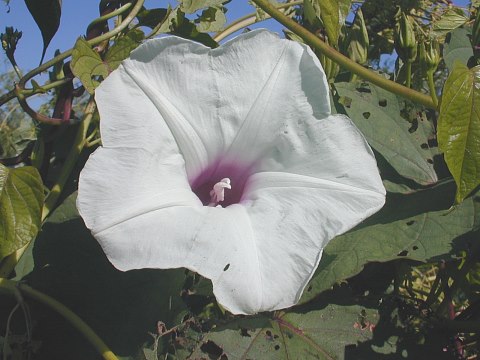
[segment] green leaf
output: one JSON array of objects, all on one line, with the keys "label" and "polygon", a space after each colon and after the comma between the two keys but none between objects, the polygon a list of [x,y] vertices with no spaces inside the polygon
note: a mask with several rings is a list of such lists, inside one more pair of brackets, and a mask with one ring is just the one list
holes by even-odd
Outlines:
[{"label": "green leaf", "polygon": [[71,69],[74,75],[80,80],[87,91],[91,94],[93,94],[95,89],[100,83],[99,77],[106,78],[110,72],[107,64],[103,62],[98,53],[92,49],[86,40],[80,37],[76,42],[73,50],[71,64]]},{"label": "green leaf", "polygon": [[443,58],[449,70],[452,71],[454,66],[454,61],[459,61],[466,65],[471,57],[473,56],[473,52],[472,45],[470,40],[471,32],[470,28],[466,28],[462,27],[454,30],[447,34],[444,45],[443,50]]},{"label": "green leaf", "polygon": [[219,6],[226,2],[228,0],[180,0],[181,6],[181,10],[185,13],[190,14],[195,12],[201,9],[209,7]]},{"label": "green leaf", "polygon": [[17,103],[17,106],[0,111],[0,115],[2,118],[0,120],[0,159],[7,159],[19,156],[27,147],[30,144],[37,138],[35,125],[30,117],[25,114],[19,107]]},{"label": "green leaf", "polygon": [[445,161],[457,184],[457,192],[455,200],[458,204],[480,184],[480,65],[470,69],[464,65],[457,62],[445,83],[442,96],[438,124],[438,141],[440,150],[444,152]]},{"label": "green leaf", "polygon": [[336,283],[353,276],[359,273],[368,262],[384,262],[401,258],[405,258],[420,261],[431,261],[442,258],[447,259],[455,256],[462,243],[453,244],[453,240],[480,227],[480,194],[465,201],[454,209],[446,210],[451,203],[453,192],[453,184],[445,184],[410,195],[388,195],[385,207],[378,213],[369,219],[367,223],[331,241],[324,250],[319,266],[302,297],[301,302],[307,302]]},{"label": "green leaf", "polygon": [[211,350],[217,349],[221,356],[222,351],[227,359],[273,359],[277,360],[290,359],[344,359],[347,348],[368,340],[373,337],[373,330],[379,318],[377,310],[357,305],[340,305],[334,304],[327,304],[324,308],[303,313],[293,313],[280,314],[272,319],[264,316],[245,318],[235,318],[225,324],[218,326],[204,337],[201,343],[188,358],[194,359],[221,358]]},{"label": "green leaf", "polygon": [[384,157],[399,174],[420,184],[425,185],[433,184],[438,181],[433,165],[433,157],[436,151],[428,145],[428,140],[433,137],[433,129],[428,120],[421,117],[415,120],[418,126],[402,117],[401,112],[403,108],[404,100],[389,92],[373,85],[364,83],[335,83],[334,85],[347,114],[366,137],[370,145]]},{"label": "green leaf", "polygon": [[14,169],[8,168],[0,164],[0,259],[14,252],[32,240],[37,234],[41,225],[41,214],[44,197],[42,180],[36,168],[29,166]]},{"label": "green leaf", "polygon": [[455,7],[449,7],[442,15],[438,17],[438,20],[432,22],[432,28],[434,32],[437,36],[441,36],[445,35],[449,32],[465,24],[469,19],[465,14],[461,8]]},{"label": "green leaf", "polygon": [[104,60],[108,67],[108,71],[111,72],[117,68],[123,60],[127,58],[134,49],[140,45],[144,38],[144,33],[139,29],[133,29],[117,40],[108,50],[105,56],[105,60]]},{"label": "green leaf", "polygon": [[[114,353],[127,357],[136,355],[141,345],[150,340],[149,332],[156,332],[157,321],[163,321],[169,329],[180,323],[186,312],[186,308],[180,296],[185,278],[184,269],[164,270],[155,270],[149,269],[124,272],[115,269],[107,259],[98,243],[85,226],[76,209],[76,193],[72,193],[49,217],[36,240],[32,250],[34,269],[23,281],[60,301],[83,319],[107,343]],[[36,325],[36,339],[43,343],[36,357],[40,359],[73,359],[88,359],[94,359],[98,354],[68,323],[59,321],[55,315],[49,312],[42,311],[33,314]]]},{"label": "green leaf", "polygon": [[338,0],[305,0],[305,15],[307,19],[310,23],[314,23],[315,19],[320,19],[325,29],[330,44],[336,45],[338,41],[340,24],[340,6]]},{"label": "green leaf", "polygon": [[201,33],[216,32],[222,30],[226,22],[225,11],[224,7],[210,7],[202,12],[201,16],[194,21],[197,25],[197,30]]},{"label": "green leaf", "polygon": [[43,40],[43,49],[40,63],[42,63],[47,48],[50,42],[57,31],[60,23],[62,0],[25,0],[25,3],[41,32]]},{"label": "green leaf", "polygon": [[138,21],[139,21],[138,26],[144,26],[148,27],[152,29],[156,27],[160,23],[164,20],[165,16],[168,14],[168,10],[164,8],[147,9],[143,8],[137,15]]}]

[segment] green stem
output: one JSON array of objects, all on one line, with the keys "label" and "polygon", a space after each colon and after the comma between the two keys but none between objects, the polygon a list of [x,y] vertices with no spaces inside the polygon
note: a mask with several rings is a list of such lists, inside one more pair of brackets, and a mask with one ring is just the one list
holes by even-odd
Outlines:
[{"label": "green stem", "polygon": [[[214,35],[213,39],[217,42],[221,41],[226,37],[237,31],[255,23],[263,21],[271,18],[269,14],[263,19],[258,19],[255,12],[250,14],[242,17],[236,20],[230,24],[223,30]],[[278,9],[290,8],[289,7],[303,4],[303,0],[298,1],[293,1],[286,3],[274,6]]]},{"label": "green stem", "polygon": [[[99,44],[105,40],[109,39],[123,31],[131,22],[135,17],[141,9],[144,3],[144,0],[138,0],[132,10],[118,26],[112,30],[88,41],[89,45],[93,46]],[[23,88],[26,82],[36,75],[46,70],[58,62],[63,60],[70,56],[73,52],[73,48],[58,55],[49,61],[40,66],[26,74],[19,82],[20,87]],[[0,104],[1,105],[4,103],[0,102]]]},{"label": "green stem", "polygon": [[437,108],[438,106],[438,100],[436,92],[436,89],[434,81],[434,76],[433,78],[434,72],[432,71],[427,71],[427,78],[429,90],[431,96],[434,103]]},{"label": "green stem", "polygon": [[121,14],[127,10],[133,5],[130,2],[123,5],[117,9],[92,21],[88,26],[87,28],[89,28],[97,24],[108,20],[116,16]]},{"label": "green stem", "polygon": [[106,360],[119,360],[103,341],[83,320],[64,305],[51,297],[39,291],[34,289],[27,285],[19,283],[15,281],[0,278],[0,290],[8,293],[14,295],[19,291],[23,294],[49,307],[66,319],[72,326],[82,333],[85,337],[95,348],[102,356]]},{"label": "green stem", "polygon": [[412,68],[412,64],[409,60],[406,64],[406,80],[405,85],[407,88],[411,88],[411,84]]},{"label": "green stem", "polygon": [[430,96],[408,88],[385,78],[367,69],[348,58],[326,44],[315,35],[288,17],[278,10],[266,0],[251,0],[255,3],[273,18],[302,38],[308,44],[344,68],[356,74],[361,78],[370,82],[386,90],[432,109],[436,108]]}]

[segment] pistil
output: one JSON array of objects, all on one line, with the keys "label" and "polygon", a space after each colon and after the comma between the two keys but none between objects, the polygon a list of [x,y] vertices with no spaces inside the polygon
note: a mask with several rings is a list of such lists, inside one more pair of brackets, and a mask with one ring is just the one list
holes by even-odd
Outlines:
[{"label": "pistil", "polygon": [[213,207],[217,206],[220,202],[224,201],[225,197],[225,189],[231,189],[230,180],[229,178],[223,178],[213,186],[213,188],[209,193],[211,197],[210,201],[208,205],[208,206]]}]

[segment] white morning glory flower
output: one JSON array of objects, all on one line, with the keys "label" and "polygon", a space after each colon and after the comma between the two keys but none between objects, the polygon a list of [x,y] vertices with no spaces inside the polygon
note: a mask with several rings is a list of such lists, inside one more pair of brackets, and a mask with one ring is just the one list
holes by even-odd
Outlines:
[{"label": "white morning glory flower", "polygon": [[212,280],[214,293],[219,303],[234,314],[250,314],[284,308],[296,304],[318,265],[323,249],[331,238],[348,230],[381,208],[385,199],[385,193],[371,149],[351,120],[342,115],[331,115],[327,81],[319,61],[309,48],[296,42],[280,39],[271,32],[260,30],[247,33],[213,50],[195,42],[172,36],[148,41],[138,48],[97,89],[96,98],[101,118],[102,147],[92,154],[79,178],[78,210],[114,266],[121,270],[145,268],[188,268]]}]

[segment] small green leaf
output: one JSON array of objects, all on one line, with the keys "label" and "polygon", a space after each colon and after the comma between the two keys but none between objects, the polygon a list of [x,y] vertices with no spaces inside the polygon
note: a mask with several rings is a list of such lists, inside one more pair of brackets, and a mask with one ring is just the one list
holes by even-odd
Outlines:
[{"label": "small green leaf", "polygon": [[73,73],[82,83],[87,91],[91,94],[93,94],[95,89],[100,83],[99,76],[106,78],[109,73],[109,68],[102,60],[97,52],[93,50],[85,39],[79,38],[76,42],[72,53],[71,68]]},{"label": "small green leaf", "polygon": [[197,19],[195,21],[198,32],[202,33],[215,32],[222,30],[226,22],[225,11],[223,7],[210,7],[202,12],[201,16]]},{"label": "small green leaf", "polygon": [[414,124],[401,116],[403,99],[399,99],[396,95],[373,85],[363,82],[357,83],[334,83],[335,88],[343,103],[347,114],[362,132],[371,146],[382,155],[399,174],[420,184],[427,185],[435,183],[438,179],[434,169],[432,159],[435,154],[434,150],[428,144],[429,138],[433,136],[433,130],[426,119],[415,119],[418,125],[415,129]]},{"label": "small green leaf", "polygon": [[6,111],[0,111],[0,159],[8,159],[18,157],[36,138],[36,128],[31,118],[24,113],[18,107],[14,107]]},{"label": "small green leaf", "polygon": [[461,63],[457,62],[445,83],[442,96],[438,124],[438,141],[440,150],[444,153],[446,163],[457,184],[457,191],[455,201],[459,203],[480,184],[480,65],[470,69]]},{"label": "small green leaf", "polygon": [[300,302],[307,302],[336,283],[351,277],[359,273],[368,262],[384,262],[396,259],[403,258],[421,261],[433,261],[437,259],[449,259],[456,256],[456,251],[463,246],[459,241],[455,244],[454,240],[467,233],[477,230],[480,226],[480,196],[468,199],[458,206],[451,210],[447,210],[453,196],[453,183],[443,185],[410,195],[388,195],[385,207],[358,228],[334,239],[325,248],[318,268],[302,297]]},{"label": "small green leaf", "polygon": [[144,38],[144,33],[139,29],[135,29],[128,32],[128,33],[121,37],[110,47],[105,56],[105,61],[108,67],[108,71],[110,72],[116,69],[124,59],[126,59],[134,49],[140,45]]},{"label": "small green leaf", "polygon": [[218,6],[219,6],[226,2],[226,0],[180,0],[181,4],[181,9],[183,12],[188,14],[193,13],[201,9],[209,7]]},{"label": "small green leaf", "polygon": [[12,253],[26,244],[36,236],[41,226],[41,214],[44,197],[42,180],[36,168],[29,166],[13,169],[0,165],[0,259]]},{"label": "small green leaf", "polygon": [[57,31],[60,23],[62,0],[25,0],[25,3],[28,9],[38,26],[41,32],[43,40],[43,49],[40,63],[42,63],[47,48],[50,42]]},{"label": "small green leaf", "polygon": [[336,0],[305,0],[305,14],[307,19],[310,23],[314,23],[315,19],[320,19],[324,27],[330,43],[336,45],[338,41],[340,25],[340,11],[339,2]]},{"label": "small green leaf", "polygon": [[454,30],[448,33],[446,37],[443,49],[443,58],[449,70],[452,71],[454,66],[454,61],[459,61],[466,65],[471,57],[474,55],[470,39],[471,33],[471,29],[462,27]]}]

